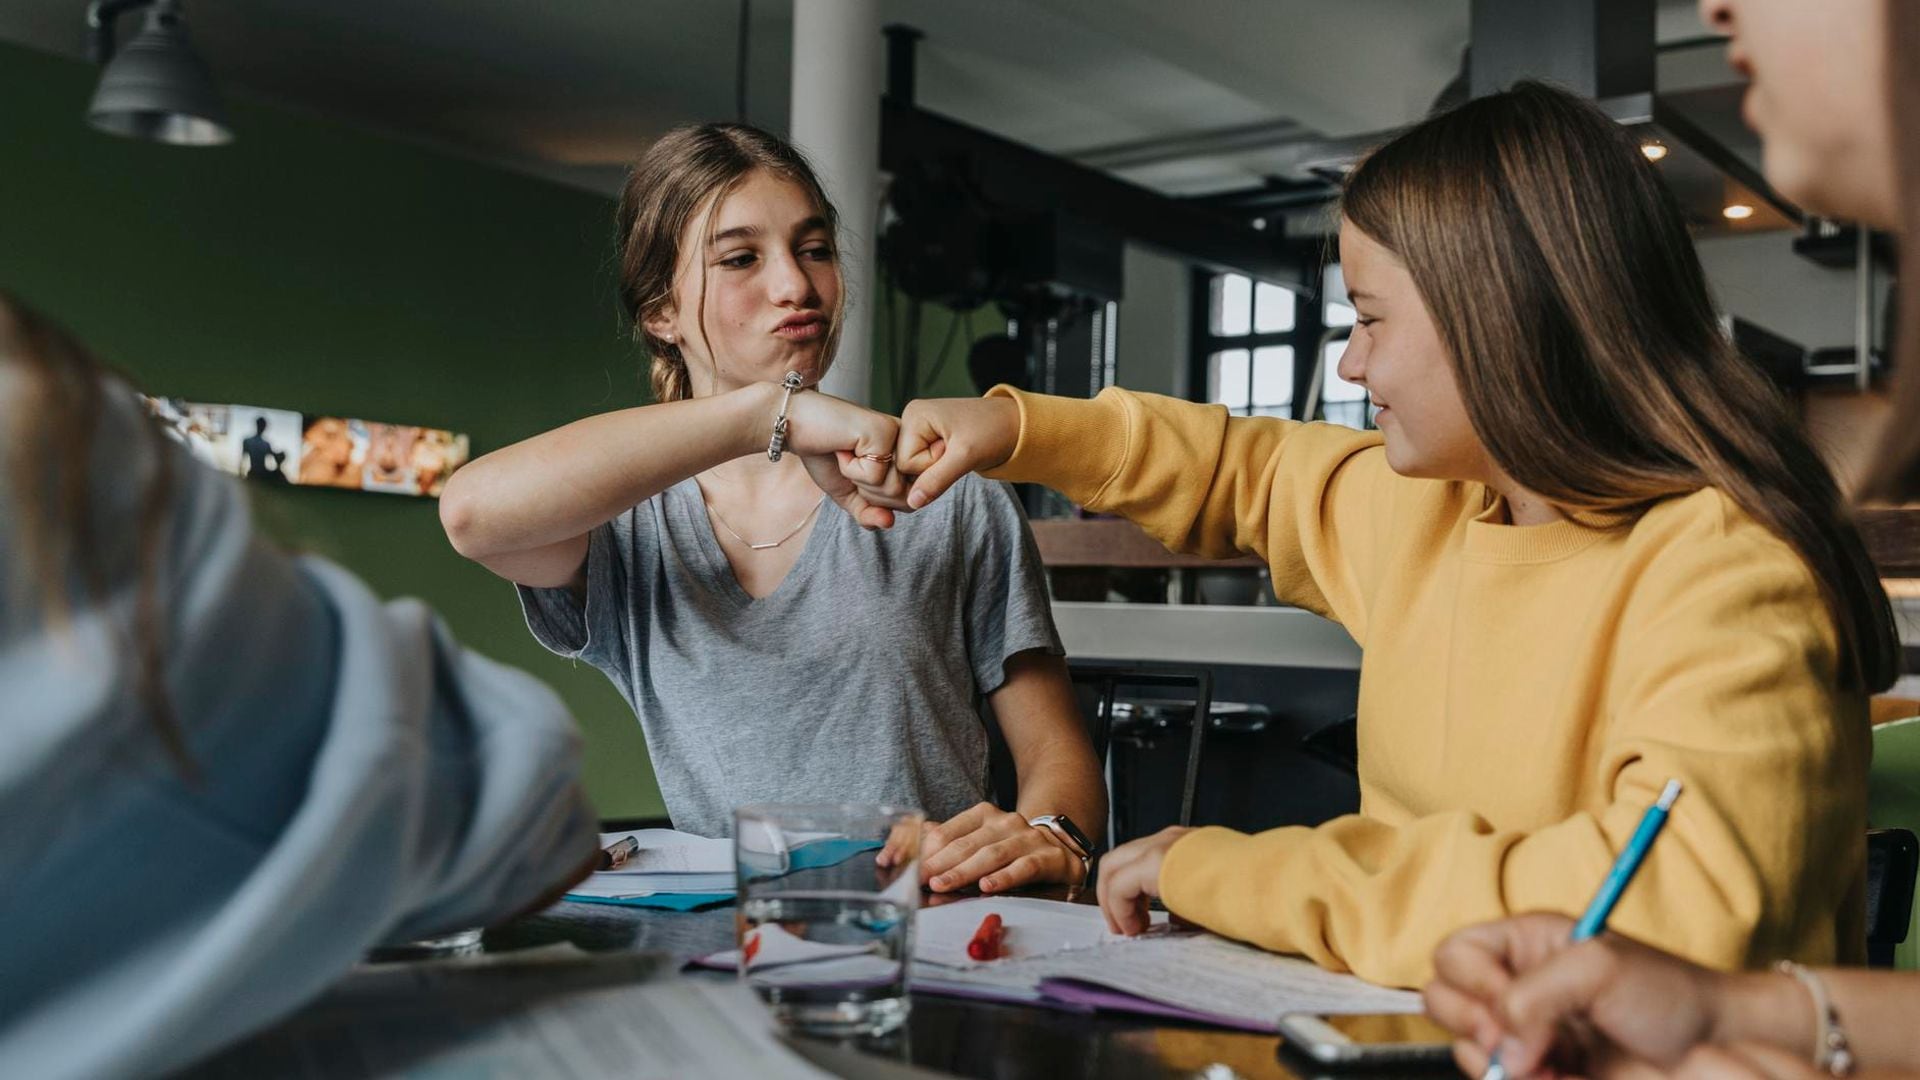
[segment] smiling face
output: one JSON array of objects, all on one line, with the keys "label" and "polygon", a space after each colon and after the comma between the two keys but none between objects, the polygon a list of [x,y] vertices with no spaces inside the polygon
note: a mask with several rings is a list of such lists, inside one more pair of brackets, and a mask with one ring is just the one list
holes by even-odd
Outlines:
[{"label": "smiling face", "polygon": [[1350,223],[1342,222],[1339,241],[1342,271],[1356,314],[1356,325],[1338,366],[1340,377],[1365,388],[1378,411],[1376,423],[1385,437],[1387,460],[1394,471],[1404,476],[1490,483],[1499,475],[1470,422],[1444,343],[1421,295],[1401,259]]},{"label": "smiling face", "polygon": [[687,362],[694,394],[703,396],[762,381],[780,381],[788,371],[798,371],[807,385],[817,384],[830,363],[831,323],[840,303],[841,285],[834,240],[826,220],[800,185],[764,170],[756,170],[714,203],[694,214],[681,238],[671,307],[645,320],[648,333],[677,345]]},{"label": "smiling face", "polygon": [[1743,104],[1743,119],[1763,139],[1763,167],[1767,180],[1787,198],[1819,213],[1891,228],[1898,226],[1897,184],[1891,143],[1893,132],[1887,87],[1886,0],[1700,0],[1700,14],[1707,28],[1730,35],[1728,62],[1751,80]]}]

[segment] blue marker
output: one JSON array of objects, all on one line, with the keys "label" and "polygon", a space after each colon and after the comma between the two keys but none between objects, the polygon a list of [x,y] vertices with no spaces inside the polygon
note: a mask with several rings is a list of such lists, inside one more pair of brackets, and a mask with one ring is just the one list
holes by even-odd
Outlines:
[{"label": "blue marker", "polygon": [[[1631,881],[1667,820],[1671,809],[1682,789],[1680,779],[1668,780],[1659,798],[1646,812],[1636,831],[1616,859],[1608,875],[1571,933],[1571,942],[1584,942],[1602,933],[1614,908]],[[1481,1080],[1507,1080],[1507,1073],[1495,1051]]]}]

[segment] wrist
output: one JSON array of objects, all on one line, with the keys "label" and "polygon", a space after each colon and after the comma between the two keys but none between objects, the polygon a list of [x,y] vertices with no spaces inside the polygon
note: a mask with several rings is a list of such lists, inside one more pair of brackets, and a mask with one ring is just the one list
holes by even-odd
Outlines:
[{"label": "wrist", "polygon": [[1815,1034],[1814,1012],[1807,993],[1792,976],[1775,971],[1735,974],[1707,973],[1708,1018],[1711,1043],[1764,1042],[1801,1054],[1814,1044]]},{"label": "wrist", "polygon": [[1064,854],[1068,864],[1067,885],[1083,886],[1091,879],[1096,852],[1091,842],[1070,818],[1063,814],[1044,814],[1029,818],[1029,825],[1044,836]]},{"label": "wrist", "polygon": [[992,461],[982,463],[981,469],[994,469],[1006,464],[1017,450],[1022,429],[1022,415],[1020,405],[1015,399],[1005,396],[991,396],[984,399],[993,410],[993,425],[996,436]]},{"label": "wrist", "polygon": [[729,444],[736,458],[765,452],[784,391],[777,382],[754,382],[729,393],[730,403],[734,406],[729,427],[733,434]]}]

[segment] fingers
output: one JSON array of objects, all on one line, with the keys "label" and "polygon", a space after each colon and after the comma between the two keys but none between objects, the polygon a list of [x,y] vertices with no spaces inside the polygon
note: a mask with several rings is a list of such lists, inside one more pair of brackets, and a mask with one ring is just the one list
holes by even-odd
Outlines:
[{"label": "fingers", "polygon": [[807,455],[802,457],[803,464],[817,487],[864,527],[872,529],[890,528],[894,523],[894,510],[871,503],[854,483],[841,474],[839,463],[835,458],[821,455]]},{"label": "fingers", "polygon": [[969,444],[964,436],[956,438],[955,415],[973,402],[916,401],[909,404],[901,417],[894,464],[904,475],[917,477],[907,497],[909,508],[918,509],[934,501],[961,478],[981,464],[964,451]]},{"label": "fingers", "polygon": [[[1468,927],[1448,937],[1434,953],[1435,976],[1425,992],[1433,1018],[1463,1037],[1471,1038],[1486,1049],[1514,1031],[1503,1008],[1518,973],[1541,964],[1548,956],[1564,947],[1569,935],[1570,923],[1558,915],[1528,915]],[[1537,1039],[1520,1047],[1521,1059],[1502,1063],[1518,1075],[1530,1071],[1549,1047]]]},{"label": "fingers", "polygon": [[908,508],[921,509],[941,496],[964,476],[973,471],[973,467],[964,454],[952,452],[954,448],[948,445],[938,459],[921,471],[907,495]]},{"label": "fingers", "polygon": [[836,451],[835,458],[841,473],[870,504],[896,510],[910,510],[906,499],[912,481],[892,466],[890,459],[881,461],[855,456],[851,451]]},{"label": "fingers", "polygon": [[1425,1011],[1430,1018],[1462,1039],[1471,1041],[1483,1049],[1496,1045],[1504,1033],[1489,1003],[1475,998],[1436,977],[1422,992]]},{"label": "fingers", "polygon": [[[1014,834],[1007,819],[1018,819],[988,803],[983,802],[928,830],[922,857],[922,876],[936,892],[964,886],[977,879],[984,870],[965,877],[958,875],[948,876],[985,846]],[[1032,831],[1024,821],[1019,821],[1019,827]]]},{"label": "fingers", "polygon": [[1152,898],[1147,882],[1140,881],[1140,868],[1144,862],[1139,851],[1139,839],[1131,844],[1122,844],[1100,861],[1100,881],[1094,890],[1100,899],[1100,913],[1106,916],[1106,928],[1115,934],[1141,934],[1151,921],[1146,914],[1146,901]]},{"label": "fingers", "polygon": [[1552,1049],[1556,1036],[1571,1021],[1589,1015],[1618,974],[1617,955],[1603,938],[1569,946],[1562,955],[1519,975],[1499,1000],[1497,1015],[1517,1044],[1512,1067],[1516,1073],[1525,1074],[1536,1068]]},{"label": "fingers", "polygon": [[1009,837],[984,844],[956,866],[932,879],[929,884],[937,891],[950,891],[976,883],[988,874],[1006,867],[1021,857],[1033,851],[1029,837]]},{"label": "fingers", "polygon": [[931,409],[924,403],[917,401],[909,404],[901,418],[896,446],[894,450],[896,466],[910,475],[920,475],[937,462],[944,452],[946,433]]},{"label": "fingers", "polygon": [[997,893],[1038,882],[1058,881],[1066,871],[1063,865],[1066,853],[1048,844],[1048,849],[1031,851],[1019,857],[1002,869],[980,879],[980,887],[983,893]]},{"label": "fingers", "polygon": [[921,851],[923,880],[959,862],[971,848],[958,853],[946,851],[950,844],[974,831],[984,814],[983,807],[993,809],[983,802],[944,822],[929,824],[923,833]]},{"label": "fingers", "polygon": [[901,822],[893,826],[881,851],[876,855],[875,862],[878,867],[887,868],[910,862],[920,847],[919,841],[926,827],[922,822]]},{"label": "fingers", "polygon": [[1109,929],[1116,933],[1132,936],[1142,933],[1151,926],[1148,908],[1151,893],[1141,878],[1140,864],[1136,861],[1128,864],[1116,875],[1102,874],[1099,888],[1101,907],[1107,919]]},{"label": "fingers", "polygon": [[1453,1042],[1453,1057],[1461,1072],[1468,1077],[1483,1077],[1490,1061],[1489,1054],[1473,1041],[1461,1039]]}]

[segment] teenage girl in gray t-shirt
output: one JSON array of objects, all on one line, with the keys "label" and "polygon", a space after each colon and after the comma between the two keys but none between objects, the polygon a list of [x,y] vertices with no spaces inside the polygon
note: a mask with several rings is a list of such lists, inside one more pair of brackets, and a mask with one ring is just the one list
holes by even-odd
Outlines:
[{"label": "teenage girl in gray t-shirt", "polygon": [[[607,674],[637,711],[674,824],[707,835],[728,835],[734,806],[759,801],[881,801],[921,806],[937,824],[923,837],[922,872],[936,891],[1079,881],[1084,866],[1053,830],[1029,824],[1037,815],[1064,815],[1097,841],[1106,814],[1104,786],[1071,691],[1031,534],[1007,488],[980,480],[923,514],[904,514],[907,483],[891,465],[898,421],[815,390],[833,357],[845,304],[836,245],[837,215],[802,156],[776,137],[741,124],[679,128],[654,144],[631,173],[619,209],[622,303],[652,356],[656,404],[594,416],[481,457],[450,478],[440,509],[455,549],[519,585],[530,628],[550,650],[586,659]],[[987,804],[983,695],[1004,732],[1019,778],[1016,813]],[[778,460],[769,444],[779,415],[787,418]]]}]

